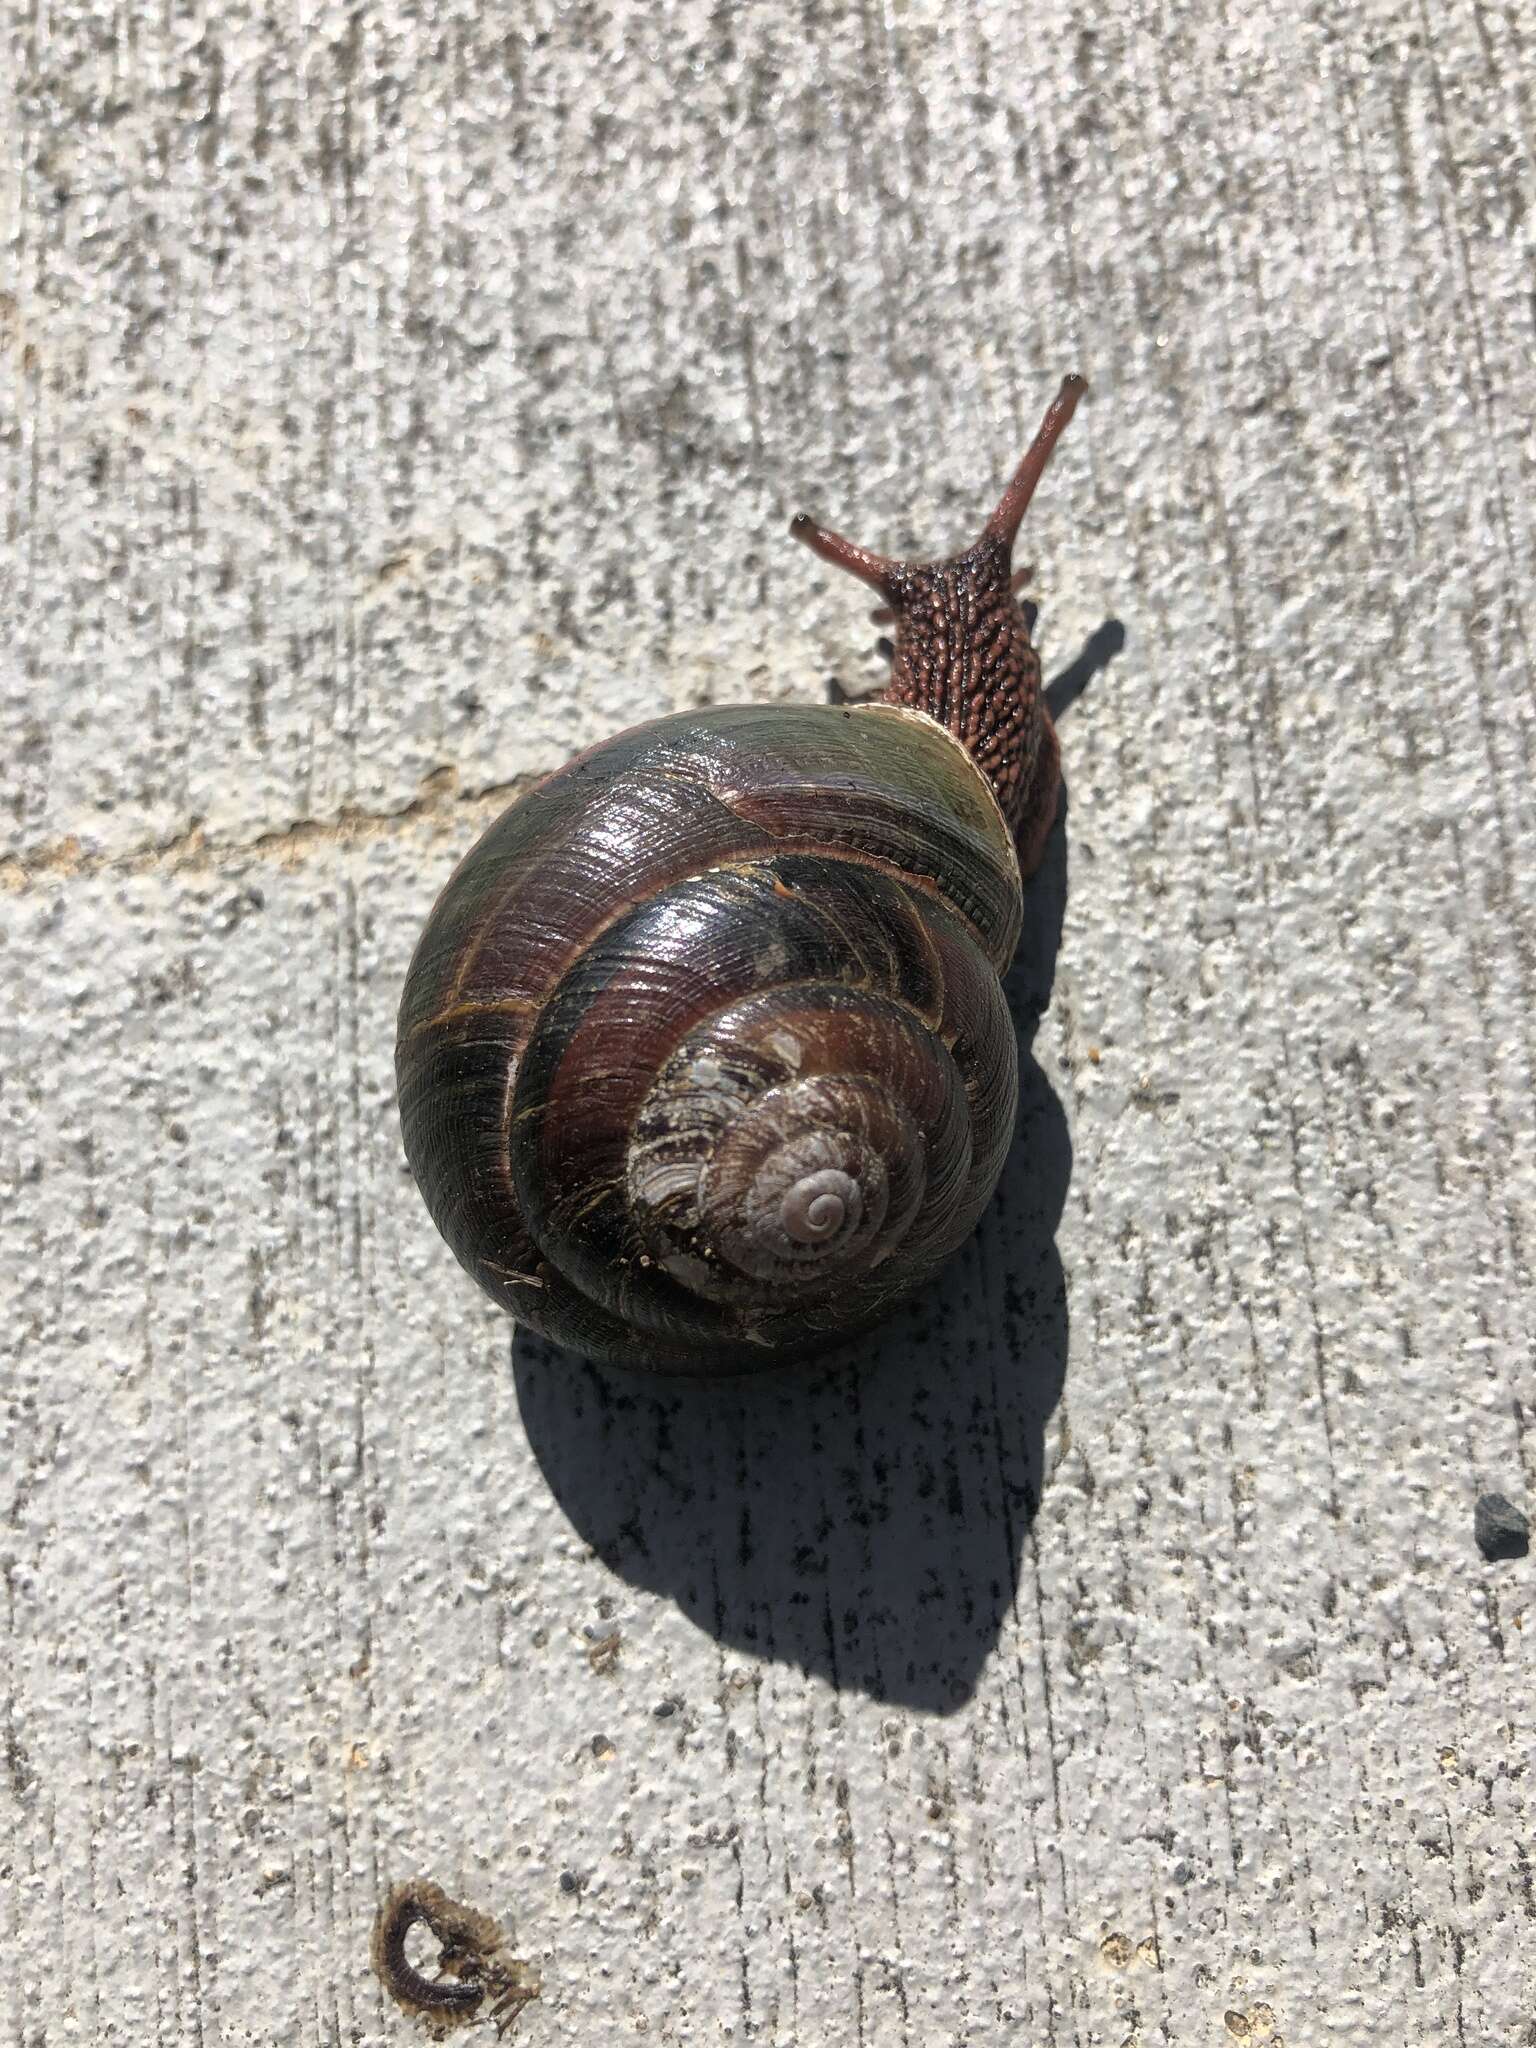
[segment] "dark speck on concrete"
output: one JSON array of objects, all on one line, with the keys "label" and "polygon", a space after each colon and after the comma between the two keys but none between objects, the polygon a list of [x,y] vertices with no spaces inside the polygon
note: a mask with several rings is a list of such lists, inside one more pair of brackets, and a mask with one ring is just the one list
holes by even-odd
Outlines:
[{"label": "dark speck on concrete", "polygon": [[1475,1506],[1474,1533],[1483,1556],[1490,1561],[1502,1561],[1525,1556],[1529,1550],[1530,1526],[1528,1516],[1501,1494],[1489,1493],[1479,1498]]}]

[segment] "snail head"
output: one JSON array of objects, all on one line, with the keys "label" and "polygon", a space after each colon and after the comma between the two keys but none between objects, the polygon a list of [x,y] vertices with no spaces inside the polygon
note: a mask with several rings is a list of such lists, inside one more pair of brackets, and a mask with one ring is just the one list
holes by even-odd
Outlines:
[{"label": "snail head", "polygon": [[978,573],[992,567],[1006,581],[1011,571],[1012,549],[1020,524],[1057,443],[1087,386],[1083,376],[1067,375],[998,504],[975,541],[958,554],[933,562],[910,562],[882,556],[860,546],[801,513],[791,521],[790,532],[825,561],[859,578],[883,596],[899,623],[921,589],[936,580],[959,575],[974,583]]},{"label": "snail head", "polygon": [[986,775],[1016,836],[1025,873],[1037,861],[1056,806],[1058,758],[1040,687],[1040,667],[1015,590],[1029,571],[1013,574],[1012,553],[1017,531],[1053,451],[1087,386],[1075,373],[1066,377],[1001,498],[977,538],[958,554],[929,562],[902,561],[875,554],[800,513],[789,531],[822,558],[880,592],[895,627],[892,675],[880,701],[924,712],[956,735]]}]

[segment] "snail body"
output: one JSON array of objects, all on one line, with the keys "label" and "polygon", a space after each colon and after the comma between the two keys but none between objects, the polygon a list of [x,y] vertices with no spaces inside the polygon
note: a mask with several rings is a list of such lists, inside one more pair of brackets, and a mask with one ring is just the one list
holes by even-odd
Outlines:
[{"label": "snail body", "polygon": [[522,1321],[574,1351],[619,1364],[683,1373],[743,1372],[810,1355],[872,1325],[940,1268],[973,1229],[999,1178],[1017,1116],[1017,1046],[1000,982],[1020,935],[1023,879],[1038,861],[1056,809],[1059,761],[1009,563],[1013,533],[1082,385],[1069,378],[992,520],[971,550],[940,564],[889,563],[800,518],[795,534],[881,591],[897,620],[892,685],[874,705],[747,705],[661,717],[586,750],[505,811],[459,865],[433,910],[409,970],[398,1019],[397,1078],[406,1155],[439,1230],[483,1290]]}]

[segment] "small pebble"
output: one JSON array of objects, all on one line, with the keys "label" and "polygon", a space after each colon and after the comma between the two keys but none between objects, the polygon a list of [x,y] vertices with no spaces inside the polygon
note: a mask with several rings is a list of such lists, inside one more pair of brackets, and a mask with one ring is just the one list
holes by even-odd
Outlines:
[{"label": "small pebble", "polygon": [[1530,1527],[1528,1517],[1500,1493],[1488,1493],[1477,1499],[1474,1517],[1474,1534],[1483,1556],[1491,1562],[1524,1557],[1529,1549]]}]

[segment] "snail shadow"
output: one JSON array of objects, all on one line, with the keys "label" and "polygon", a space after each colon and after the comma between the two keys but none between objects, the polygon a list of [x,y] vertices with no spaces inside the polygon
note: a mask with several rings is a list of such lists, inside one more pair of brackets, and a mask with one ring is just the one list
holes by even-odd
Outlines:
[{"label": "snail shadow", "polygon": [[1069,1330],[1064,1275],[1054,1241],[1070,1178],[1072,1153],[1063,1109],[1031,1050],[1039,1020],[1049,1003],[1067,896],[1066,797],[1042,867],[1027,888],[1021,949],[1004,983],[1019,1038],[1019,1127],[995,1198],[975,1235],[934,1284],[879,1330],[810,1367],[714,1382],[662,1379],[599,1368],[520,1330],[512,1341],[516,1390],[530,1446],[564,1512],[599,1557],[626,1582],[672,1599],[702,1629],[740,1654],[788,1663],[880,1700],[945,1714],[969,1701],[1016,1597],[1024,1545],[1042,1490],[1045,1428],[1064,1385]]},{"label": "snail shadow", "polygon": [[1075,659],[1051,679],[1045,690],[1045,701],[1053,720],[1059,721],[1095,678],[1123,649],[1127,637],[1125,625],[1117,619],[1110,619],[1103,622],[1089,637]]}]

